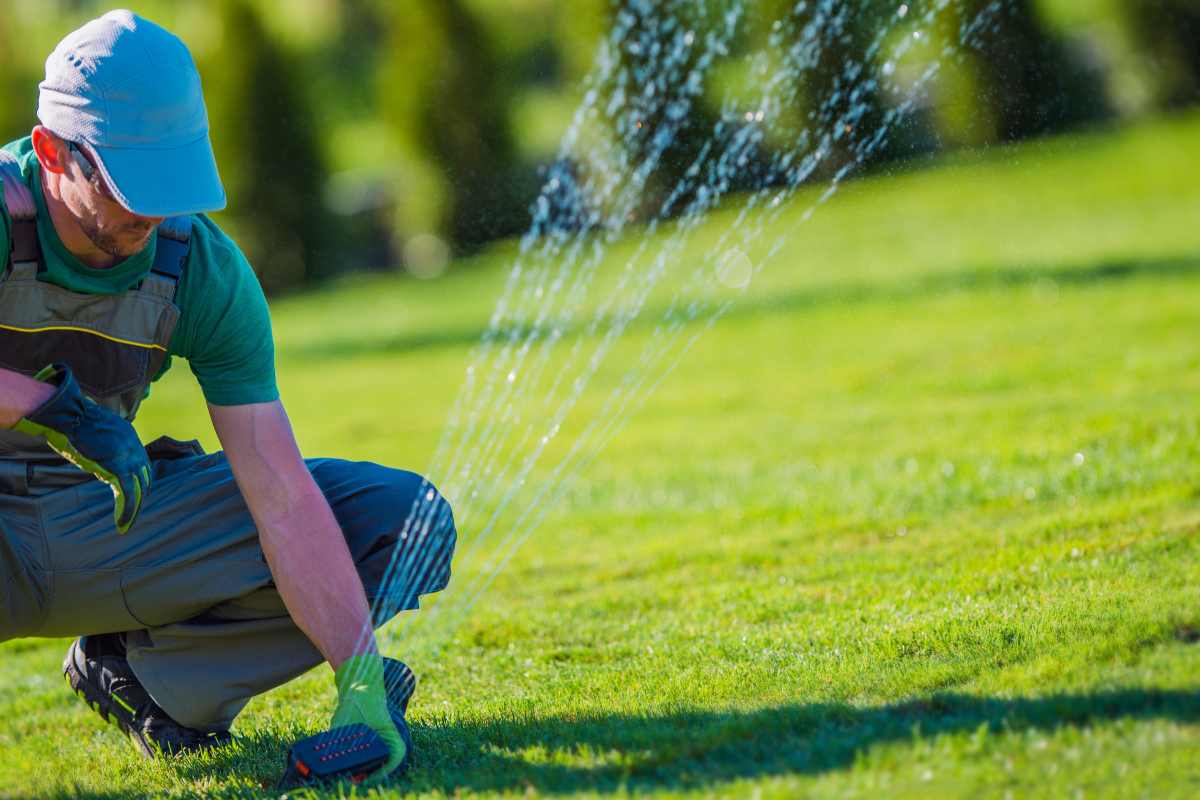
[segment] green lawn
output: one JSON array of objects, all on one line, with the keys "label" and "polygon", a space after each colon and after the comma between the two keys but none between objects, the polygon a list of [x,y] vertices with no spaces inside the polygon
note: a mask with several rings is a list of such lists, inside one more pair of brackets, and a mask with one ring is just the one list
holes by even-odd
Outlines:
[{"label": "green lawn", "polygon": [[[1200,116],[950,159],[847,185],[804,226],[794,226],[815,196],[801,196],[764,240],[795,227],[787,246],[581,477],[460,626],[435,602],[410,628],[391,628],[386,650],[411,662],[422,680],[410,712],[418,754],[413,771],[388,792],[433,797],[478,795],[856,797],[1191,797],[1200,795],[1200,500],[1200,339]],[[508,246],[433,283],[370,276],[274,303],[282,388],[305,451],[425,468],[512,257]],[[66,641],[23,640],[0,645],[0,795],[16,797],[255,796],[279,776],[286,742],[325,725],[334,693],[325,667],[253,702],[235,726],[236,744],[211,755],[150,764],[68,692],[58,667]],[[146,407],[139,430],[213,439],[186,365],[179,363]],[[634,326],[605,364],[547,457],[558,458],[651,336],[651,325]],[[706,251],[731,218],[719,215],[690,242],[689,259]],[[455,584],[470,580],[482,560],[460,562]]]}]

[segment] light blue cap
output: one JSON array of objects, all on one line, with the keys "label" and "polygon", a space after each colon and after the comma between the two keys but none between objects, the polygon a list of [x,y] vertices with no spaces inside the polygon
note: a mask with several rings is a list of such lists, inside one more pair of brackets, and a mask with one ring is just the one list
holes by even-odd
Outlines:
[{"label": "light blue cap", "polygon": [[144,216],[173,216],[224,209],[226,200],[209,137],[208,119],[199,74],[187,46],[176,36],[160,26],[126,10],[114,10],[84,25],[64,38],[46,60],[46,78],[40,85],[38,116],[44,126],[66,140],[83,143],[97,161],[105,181],[118,201],[129,211]]}]

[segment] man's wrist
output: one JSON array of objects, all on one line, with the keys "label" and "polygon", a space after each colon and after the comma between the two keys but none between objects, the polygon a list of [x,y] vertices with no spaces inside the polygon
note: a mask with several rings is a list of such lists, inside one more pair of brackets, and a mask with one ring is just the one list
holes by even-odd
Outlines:
[{"label": "man's wrist", "polygon": [[16,372],[0,369],[0,428],[11,429],[23,418],[40,408],[54,395],[56,389],[54,385],[33,379]]}]

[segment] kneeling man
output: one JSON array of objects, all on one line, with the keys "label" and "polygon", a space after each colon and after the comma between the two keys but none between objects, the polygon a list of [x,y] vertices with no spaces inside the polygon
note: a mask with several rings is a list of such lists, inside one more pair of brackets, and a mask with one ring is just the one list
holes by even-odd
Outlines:
[{"label": "kneeling man", "polygon": [[[168,31],[127,11],[114,11],[69,34],[48,58],[33,133],[0,149],[3,206],[0,218],[0,562],[0,641],[25,636],[76,636],[63,667],[72,688],[107,719],[113,720],[149,755],[186,751],[227,741],[230,724],[248,700],[327,660],[340,698],[330,724],[364,723],[380,733],[392,755],[377,779],[404,767],[412,750],[403,713],[416,681],[405,666],[377,654],[373,628],[447,584],[456,534],[449,507],[422,476],[373,464],[301,457],[277,389],[268,308],[254,273],[239,249],[205,213],[225,207],[225,195],[213,157],[199,75],[185,44]],[[163,438],[144,447],[130,423],[150,388],[177,356],[187,359],[202,389],[224,453],[204,454],[197,445]]]}]

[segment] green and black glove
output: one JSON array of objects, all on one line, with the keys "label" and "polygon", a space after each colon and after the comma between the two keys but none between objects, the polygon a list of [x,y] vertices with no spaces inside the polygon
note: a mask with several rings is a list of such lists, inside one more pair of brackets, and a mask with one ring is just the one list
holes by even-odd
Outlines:
[{"label": "green and black glove", "polygon": [[55,362],[33,376],[58,388],[47,402],[17,422],[13,430],[42,438],[64,458],[109,485],[115,496],[115,520],[118,532],[124,534],[137,517],[151,481],[150,461],[142,444],[130,423],[106,408],[85,397],[69,367]]},{"label": "green and black glove", "polygon": [[366,783],[370,785],[381,782],[402,765],[407,754],[407,747],[390,715],[385,687],[383,659],[377,654],[370,653],[353,656],[345,661],[335,672],[335,682],[339,697],[338,704],[330,724],[330,729],[357,723],[365,724],[377,733],[388,747],[390,754],[388,762],[369,777]]}]

